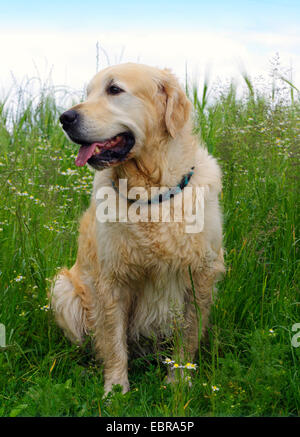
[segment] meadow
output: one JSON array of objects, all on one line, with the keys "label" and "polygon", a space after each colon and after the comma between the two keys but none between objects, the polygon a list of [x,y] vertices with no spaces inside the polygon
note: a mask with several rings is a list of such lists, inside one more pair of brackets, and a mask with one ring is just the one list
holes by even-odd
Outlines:
[{"label": "meadow", "polygon": [[215,98],[209,100],[210,87],[206,82],[201,92],[187,86],[187,91],[195,106],[195,133],[206,142],[209,151],[218,159],[223,171],[223,190],[220,198],[224,216],[224,239],[227,273],[218,285],[219,291],[213,305],[208,336],[204,339],[196,362],[198,368],[184,371],[194,380],[191,388],[184,381],[174,385],[165,384],[166,366],[157,353],[129,360],[131,392],[123,396],[117,388],[107,399],[103,398],[102,366],[95,361],[89,340],[82,349],[70,343],[55,324],[46,297],[51,279],[60,267],[72,265],[76,257],[78,219],[89,203],[93,177],[93,172],[87,168],[77,168],[74,164],[77,148],[66,139],[59,125],[58,118],[63,105],[58,104],[54,90],[43,87],[35,100],[29,98],[21,87],[15,94],[14,105],[4,100],[0,104],[0,323],[5,326],[6,345],[0,348],[0,416],[295,416],[300,415],[300,348],[292,345],[293,325],[300,322],[299,268],[299,180],[300,134],[300,94],[288,80],[271,77],[270,93],[259,91],[254,81],[245,76],[245,92],[240,96],[232,82],[215,89]]}]

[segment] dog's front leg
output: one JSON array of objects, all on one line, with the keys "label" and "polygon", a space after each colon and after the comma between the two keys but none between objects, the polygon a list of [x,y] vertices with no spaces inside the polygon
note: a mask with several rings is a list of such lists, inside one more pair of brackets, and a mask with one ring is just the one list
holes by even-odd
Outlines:
[{"label": "dog's front leg", "polygon": [[193,278],[193,286],[188,293],[188,298],[185,315],[183,336],[184,340],[184,354],[189,361],[194,359],[201,339],[205,336],[207,329],[212,302],[213,292],[213,288],[216,276],[215,272],[210,270],[209,270],[198,273],[194,273]]},{"label": "dog's front leg", "polygon": [[103,360],[104,364],[105,394],[111,391],[114,384],[118,384],[122,386],[123,394],[129,390],[128,373],[127,333],[128,327],[128,315],[130,304],[130,293],[123,287],[113,283],[109,286],[102,283],[100,292],[98,305],[99,309],[97,315],[95,335],[95,344],[97,355]]},{"label": "dog's front leg", "polygon": [[[200,345],[200,341],[206,333],[212,301],[212,291],[215,275],[210,272],[202,272],[198,274],[194,274],[193,281],[193,285],[194,289],[187,290],[187,299],[185,309],[184,319],[182,325],[178,326],[178,334],[177,332],[178,342],[175,338],[174,346],[173,359],[176,363],[185,364],[194,362],[196,353]],[[177,369],[173,370],[169,369],[167,380],[169,382],[176,382],[175,374],[184,378],[184,372]]]}]

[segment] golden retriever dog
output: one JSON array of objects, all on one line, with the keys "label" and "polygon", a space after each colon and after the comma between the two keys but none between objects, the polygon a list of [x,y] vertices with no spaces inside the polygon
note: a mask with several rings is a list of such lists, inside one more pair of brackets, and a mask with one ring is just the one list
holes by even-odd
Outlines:
[{"label": "golden retriever dog", "polygon": [[[50,304],[57,322],[71,341],[81,344],[86,334],[92,334],[96,355],[104,364],[105,393],[110,392],[114,384],[121,384],[124,393],[129,390],[128,373],[128,346],[144,337],[170,338],[175,320],[182,333],[181,359],[193,360],[201,337],[207,327],[214,286],[219,274],[224,271],[222,244],[222,219],[218,199],[221,188],[221,174],[218,164],[192,133],[191,104],[172,72],[138,64],[128,63],[106,68],[93,77],[87,89],[87,99],[61,115],[60,122],[69,139],[80,146],[76,160],[76,166],[83,166],[87,163],[96,170],[90,206],[81,219],[76,262],[70,270],[63,268],[54,279],[50,296]],[[120,180],[126,180],[128,190],[140,186],[148,196],[147,208],[156,204],[161,210],[168,202],[173,212],[184,207],[176,200],[189,189],[201,188],[203,195],[203,213],[204,221],[201,232],[186,232],[186,221],[140,220],[121,220],[119,211],[116,220],[98,220],[97,209],[100,204],[96,194],[103,188],[112,190],[116,199],[132,207],[132,198],[120,193]],[[165,197],[165,190],[177,186],[175,194]],[[152,187],[161,190],[159,197],[153,195]],[[194,191],[188,202],[195,198]]]}]

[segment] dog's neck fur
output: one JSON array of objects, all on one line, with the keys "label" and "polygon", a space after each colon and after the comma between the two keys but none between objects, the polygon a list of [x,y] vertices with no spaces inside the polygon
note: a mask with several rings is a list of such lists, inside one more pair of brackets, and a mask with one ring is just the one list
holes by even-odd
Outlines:
[{"label": "dog's neck fur", "polygon": [[118,185],[118,179],[126,179],[128,188],[137,187],[142,187],[150,190],[150,187],[174,187],[181,181],[182,177],[190,171],[192,167],[196,166],[195,158],[198,147],[198,143],[197,139],[191,132],[190,126],[185,126],[174,139],[167,135],[163,140],[154,139],[144,146],[140,157],[135,157],[120,165],[112,169],[112,180]]}]

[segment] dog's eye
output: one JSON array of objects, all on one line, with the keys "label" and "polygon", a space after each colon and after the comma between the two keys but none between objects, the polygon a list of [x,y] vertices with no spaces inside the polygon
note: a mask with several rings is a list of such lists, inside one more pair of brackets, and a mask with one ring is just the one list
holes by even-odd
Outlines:
[{"label": "dog's eye", "polygon": [[112,95],[116,95],[121,93],[125,91],[119,87],[115,85],[110,85],[107,89],[107,93]]}]

